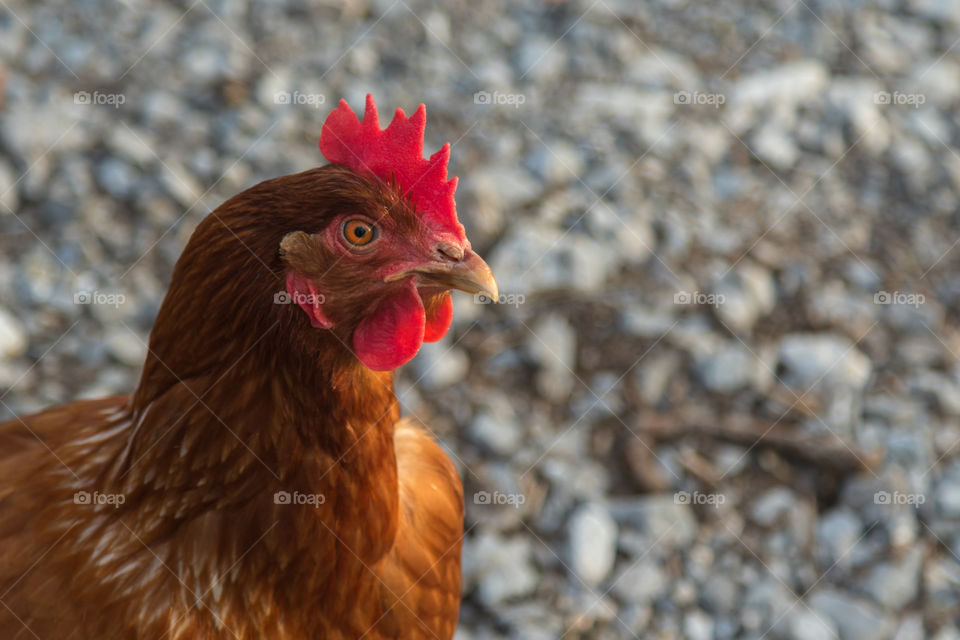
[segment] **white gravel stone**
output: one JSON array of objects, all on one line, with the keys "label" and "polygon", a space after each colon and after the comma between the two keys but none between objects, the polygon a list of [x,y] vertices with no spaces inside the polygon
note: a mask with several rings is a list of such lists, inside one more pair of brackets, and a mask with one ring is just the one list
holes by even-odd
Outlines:
[{"label": "white gravel stone", "polygon": [[833,80],[828,95],[828,101],[848,122],[853,129],[855,138],[859,140],[858,146],[862,145],[865,150],[877,154],[883,152],[890,146],[893,135],[887,120],[875,97],[885,89],[873,78],[839,77]]},{"label": "white gravel stone", "polygon": [[738,81],[730,93],[729,105],[726,111],[729,115],[728,125],[736,134],[743,134],[757,119],[757,112],[766,109],[773,109],[782,114],[794,110],[799,103],[815,101],[826,89],[830,77],[828,71],[820,60],[803,60],[756,72],[745,76]]},{"label": "white gravel stone", "polygon": [[828,617],[817,614],[800,604],[795,611],[791,612],[788,616],[788,626],[790,640],[834,640],[839,637],[836,627]]},{"label": "white gravel stone", "polygon": [[776,302],[776,292],[775,285],[769,271],[759,266],[747,263],[740,266],[719,281],[713,289],[713,293],[717,296],[716,314],[730,329],[740,332],[749,332],[758,319],[773,310]]},{"label": "white gravel stone", "polygon": [[861,537],[863,525],[856,513],[847,508],[842,507],[834,509],[822,516],[817,525],[818,550],[824,555],[823,566],[841,566],[849,565],[853,557],[850,552]]},{"label": "white gravel stone", "polygon": [[690,640],[713,640],[714,636],[714,620],[701,610],[695,610],[685,615],[683,625],[684,637]]},{"label": "white gravel stone", "polygon": [[665,496],[654,495],[631,500],[611,500],[611,513],[618,522],[639,526],[648,542],[654,542],[667,548],[682,547],[693,541],[697,531],[697,522],[690,505],[677,500],[671,495]]},{"label": "white gravel stone", "polygon": [[872,370],[871,360],[847,338],[825,334],[791,334],[782,338],[780,350],[780,362],[786,369],[787,381],[797,385],[805,390],[814,384],[827,385],[842,385],[857,388],[864,386],[871,376]]},{"label": "white gravel stone", "polygon": [[732,102],[750,105],[766,105],[777,102],[782,102],[790,104],[813,99],[826,88],[829,76],[828,71],[819,60],[805,60],[784,65],[747,76],[738,81],[732,97]]},{"label": "white gravel stone", "polygon": [[797,504],[797,498],[789,488],[783,487],[777,487],[767,491],[755,500],[750,511],[750,517],[752,521],[762,526],[769,527],[773,525]]},{"label": "white gravel stone", "polygon": [[810,608],[819,615],[832,621],[836,626],[841,638],[852,640],[885,640],[892,635],[894,628],[889,617],[869,603],[838,591],[830,587],[819,589],[809,598]]},{"label": "white gravel stone", "polygon": [[757,377],[758,358],[739,343],[727,345],[716,353],[706,358],[698,367],[699,376],[707,389],[721,393],[728,393],[750,387]]},{"label": "white gravel stone", "polygon": [[740,590],[737,584],[731,577],[721,572],[717,572],[710,575],[700,592],[701,602],[708,611],[715,614],[724,614],[733,612],[738,603]]},{"label": "white gravel stone", "polygon": [[647,405],[654,406],[661,400],[671,379],[680,367],[680,359],[674,352],[644,358],[643,367],[638,367],[639,371],[636,380],[636,388],[642,399]]},{"label": "white gravel stone", "polygon": [[945,476],[938,485],[935,495],[936,505],[939,511],[948,517],[960,517],[960,478],[955,472],[954,474]]},{"label": "white gravel stone", "polygon": [[144,338],[140,338],[129,329],[121,325],[121,326],[112,331],[107,339],[107,347],[110,353],[122,363],[134,367],[141,367],[147,354],[147,346]]},{"label": "white gravel stone", "polygon": [[17,177],[12,169],[4,162],[0,162],[0,216],[9,215],[11,212],[16,213],[19,206],[19,195],[18,186],[16,185]]},{"label": "white gravel stone", "polygon": [[917,614],[907,616],[901,623],[894,636],[894,640],[923,640],[926,636],[922,615]]},{"label": "white gravel stone", "polygon": [[582,505],[571,517],[569,540],[570,564],[572,571],[589,585],[597,585],[609,575],[616,557],[618,528],[609,511],[603,504],[593,502]]},{"label": "white gravel stone", "polygon": [[489,606],[495,606],[507,600],[530,594],[536,586],[538,581],[537,573],[532,564],[531,543],[530,539],[525,537],[514,537],[505,539],[493,534],[483,533],[474,540],[468,539],[465,544],[466,550],[463,557],[476,559],[476,565],[471,561],[464,561],[464,571],[466,578],[478,582],[478,594],[482,602]]},{"label": "white gravel stone", "polygon": [[773,169],[780,170],[785,170],[793,166],[796,162],[800,153],[790,134],[782,128],[773,124],[769,124],[760,128],[754,136],[752,148],[761,160]]},{"label": "white gravel stone", "polygon": [[633,264],[640,264],[649,257],[656,247],[655,234],[648,223],[633,212],[617,207],[611,203],[604,201],[595,203],[588,211],[585,217],[585,221],[593,237],[609,247],[616,247],[617,254],[623,257],[624,261]]},{"label": "white gravel stone", "polygon": [[448,387],[461,381],[465,378],[470,366],[469,357],[463,349],[451,345],[449,339],[445,338],[439,342],[431,343],[424,343],[415,360],[421,383],[430,388],[441,388]]},{"label": "white gravel stone", "polygon": [[97,173],[99,182],[108,193],[115,197],[124,197],[131,193],[136,183],[137,177],[135,171],[125,162],[116,158],[108,158],[99,165]]},{"label": "white gravel stone", "polygon": [[546,396],[555,401],[559,401],[566,397],[574,387],[575,381],[574,373],[576,365],[577,336],[575,330],[565,317],[558,314],[549,314],[531,327],[531,334],[527,341],[527,348],[531,355],[541,366],[536,379],[538,389]]},{"label": "white gravel stone", "polygon": [[513,416],[501,411],[494,414],[487,411],[482,411],[474,419],[470,426],[470,433],[477,440],[483,443],[498,454],[506,455],[516,451],[519,444],[522,432],[515,423]]},{"label": "white gravel stone", "polygon": [[541,146],[536,148],[530,160],[531,169],[540,179],[550,184],[556,184],[580,180],[583,172],[583,156],[575,146],[565,141],[550,144],[550,147]]},{"label": "white gravel stone", "polygon": [[877,602],[888,610],[897,610],[902,608],[912,601],[918,594],[920,586],[923,553],[921,548],[915,547],[906,551],[903,557],[894,562],[885,562],[876,567],[871,571],[866,583],[866,590]]},{"label": "white gravel stone", "polygon": [[614,581],[613,592],[622,600],[635,604],[643,604],[652,603],[666,594],[670,583],[669,577],[664,570],[654,559],[644,558],[629,565],[615,576]]},{"label": "white gravel stone", "polygon": [[29,338],[23,325],[18,318],[5,309],[0,308],[0,359],[14,359],[24,354],[28,348],[29,342]]}]

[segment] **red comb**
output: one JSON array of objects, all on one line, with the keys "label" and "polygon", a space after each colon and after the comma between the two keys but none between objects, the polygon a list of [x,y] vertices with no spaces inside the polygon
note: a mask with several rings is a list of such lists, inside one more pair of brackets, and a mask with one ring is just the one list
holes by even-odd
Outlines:
[{"label": "red comb", "polygon": [[457,219],[454,195],[458,178],[447,179],[447,167],[451,145],[447,143],[427,160],[422,157],[426,114],[422,103],[409,119],[401,109],[397,109],[393,120],[386,129],[380,130],[376,104],[368,93],[363,121],[359,120],[346,101],[341,99],[337,108],[330,113],[322,128],[319,146],[322,153],[331,162],[345,165],[359,173],[370,173],[385,181],[395,180],[406,198],[410,199],[419,215],[433,226],[453,234],[460,242],[466,239],[463,227]]}]

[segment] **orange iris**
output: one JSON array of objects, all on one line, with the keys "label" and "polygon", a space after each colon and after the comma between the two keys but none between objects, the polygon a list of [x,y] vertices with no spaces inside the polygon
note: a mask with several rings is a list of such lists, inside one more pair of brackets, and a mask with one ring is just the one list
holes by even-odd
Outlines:
[{"label": "orange iris", "polygon": [[356,219],[348,221],[344,226],[343,231],[344,237],[352,244],[358,246],[364,246],[370,243],[375,237],[375,230],[372,224],[363,220]]}]

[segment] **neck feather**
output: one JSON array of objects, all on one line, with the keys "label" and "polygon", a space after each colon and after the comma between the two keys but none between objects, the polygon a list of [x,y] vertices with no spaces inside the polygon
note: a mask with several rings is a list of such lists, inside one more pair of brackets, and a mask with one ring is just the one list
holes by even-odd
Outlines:
[{"label": "neck feather", "polygon": [[[218,546],[242,553],[254,545],[265,561],[288,572],[308,571],[303,575],[276,574],[278,592],[288,583],[310,592],[326,588],[323,567],[343,566],[346,543],[360,570],[384,555],[396,532],[398,499],[393,430],[400,413],[389,372],[374,372],[361,365],[339,337],[328,331],[306,333],[296,305],[273,305],[273,294],[283,286],[280,263],[258,264],[250,254],[271,255],[268,246],[279,247],[279,239],[246,232],[241,220],[233,222],[227,235],[210,216],[198,228],[177,265],[170,288],[151,333],[150,348],[139,386],[127,406],[129,424],[105,473],[102,483],[126,495],[125,508],[144,542],[186,539],[196,534],[217,541]],[[309,495],[322,504],[318,507],[276,502],[277,493]],[[215,553],[186,546],[170,553]]]}]

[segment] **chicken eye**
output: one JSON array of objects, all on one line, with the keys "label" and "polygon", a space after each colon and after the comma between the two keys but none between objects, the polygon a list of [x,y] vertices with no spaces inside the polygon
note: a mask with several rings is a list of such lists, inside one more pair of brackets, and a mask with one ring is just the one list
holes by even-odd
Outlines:
[{"label": "chicken eye", "polygon": [[343,227],[343,234],[346,240],[351,244],[357,246],[363,246],[367,245],[373,241],[376,235],[376,229],[371,223],[358,219],[346,221]]}]

